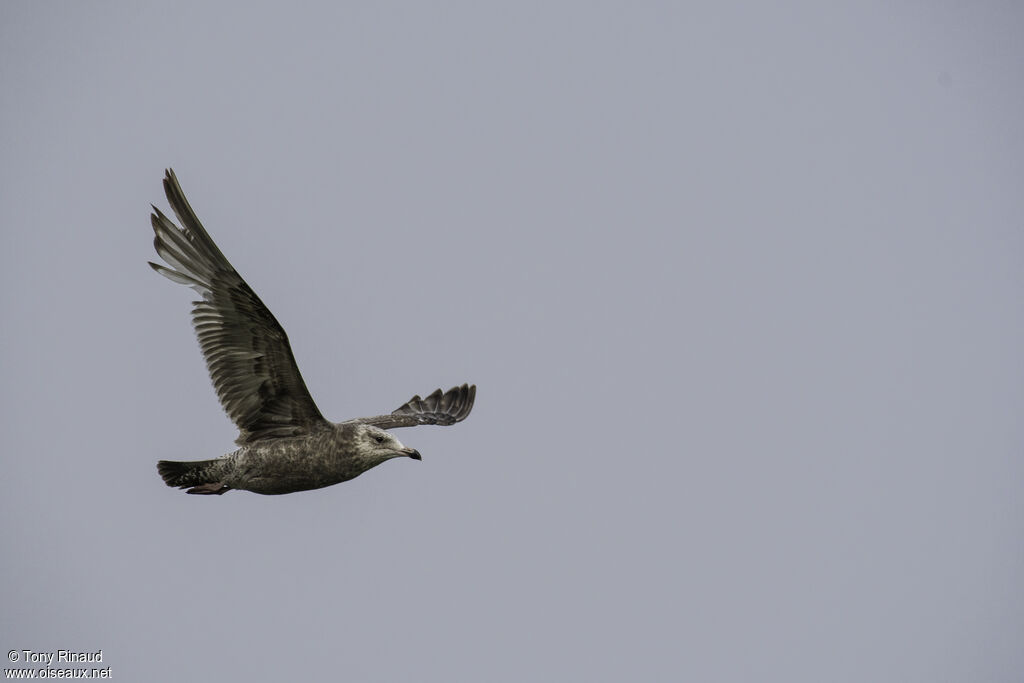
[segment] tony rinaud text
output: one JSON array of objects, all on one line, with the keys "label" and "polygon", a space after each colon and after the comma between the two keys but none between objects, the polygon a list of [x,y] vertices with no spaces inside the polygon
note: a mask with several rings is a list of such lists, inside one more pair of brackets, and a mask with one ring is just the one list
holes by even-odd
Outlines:
[{"label": "tony rinaud text", "polygon": [[22,650],[25,662],[38,663],[49,665],[56,663],[69,663],[82,662],[97,663],[103,661],[103,651],[101,650],[94,652],[79,652],[61,649],[60,650],[48,652],[39,652],[28,650]]}]

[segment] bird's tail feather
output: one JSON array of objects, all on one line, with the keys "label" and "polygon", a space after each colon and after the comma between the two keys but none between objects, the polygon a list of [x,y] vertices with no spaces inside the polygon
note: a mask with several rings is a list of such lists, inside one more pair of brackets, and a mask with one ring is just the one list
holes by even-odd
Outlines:
[{"label": "bird's tail feather", "polygon": [[157,465],[158,472],[168,486],[188,489],[189,494],[222,494],[230,489],[220,481],[220,458],[210,460],[181,462],[160,460]]}]

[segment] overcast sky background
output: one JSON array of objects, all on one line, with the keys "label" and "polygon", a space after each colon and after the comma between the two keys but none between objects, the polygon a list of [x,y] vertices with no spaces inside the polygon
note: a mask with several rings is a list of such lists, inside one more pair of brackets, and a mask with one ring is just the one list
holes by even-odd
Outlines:
[{"label": "overcast sky background", "polygon": [[[257,3],[4,2],[0,7],[0,314],[3,457],[0,647],[41,651],[102,649],[115,680],[588,681],[1019,681],[1024,667],[1024,306],[1024,54],[1020,3],[329,3],[270,6]],[[287,329],[302,373],[323,413],[336,420],[392,410],[414,394],[469,381],[480,387],[473,416],[456,427],[396,431],[424,460],[390,462],[348,483],[289,496],[190,497],[160,482],[157,459],[210,459],[231,450],[236,431],[218,406],[187,319],[193,292],[153,274],[149,203],[166,208],[160,180],[171,165],[217,243]]]}]

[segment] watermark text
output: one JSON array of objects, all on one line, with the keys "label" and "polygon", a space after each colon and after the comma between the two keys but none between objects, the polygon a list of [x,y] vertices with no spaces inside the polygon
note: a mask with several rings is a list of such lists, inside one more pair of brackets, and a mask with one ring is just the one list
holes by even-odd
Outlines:
[{"label": "watermark text", "polygon": [[8,651],[8,661],[13,664],[21,664],[20,667],[3,669],[3,679],[112,679],[111,666],[98,666],[103,664],[103,651],[87,652],[61,649],[49,651],[38,651],[26,649]]}]

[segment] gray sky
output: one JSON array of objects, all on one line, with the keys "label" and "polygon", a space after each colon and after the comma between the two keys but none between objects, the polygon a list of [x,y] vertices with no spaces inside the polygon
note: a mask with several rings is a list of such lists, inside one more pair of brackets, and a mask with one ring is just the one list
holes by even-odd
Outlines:
[{"label": "gray sky", "polygon": [[[1024,182],[1024,11],[1015,3],[503,3],[306,3],[297,9],[248,3],[4,3],[0,9],[0,285],[3,460],[0,644],[7,650],[100,650],[118,681],[335,679],[357,681],[1017,681],[1024,667],[1024,395],[1022,279]],[[236,432],[217,404],[187,319],[192,292],[153,274],[149,203],[166,208],[159,180],[173,165],[193,206],[225,253],[284,325],[309,388],[324,414],[337,420],[391,410],[415,394],[468,381],[480,386],[474,415],[454,429],[422,428],[396,434],[425,460],[390,462],[347,484],[289,496],[188,497],[159,481],[156,459],[210,459],[230,450]]]}]

